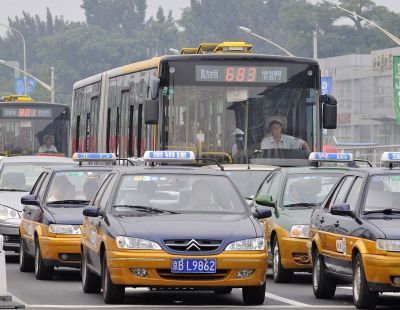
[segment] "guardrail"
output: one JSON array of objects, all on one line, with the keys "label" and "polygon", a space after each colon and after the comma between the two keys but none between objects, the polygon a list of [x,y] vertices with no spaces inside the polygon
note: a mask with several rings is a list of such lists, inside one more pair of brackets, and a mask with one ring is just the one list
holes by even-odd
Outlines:
[{"label": "guardrail", "polygon": [[348,146],[346,147],[340,146],[339,149],[340,152],[349,152],[353,154],[354,158],[368,160],[373,166],[380,167],[382,166],[381,159],[382,153],[390,151],[395,152],[400,152],[400,145],[399,144],[395,145],[375,146]]}]

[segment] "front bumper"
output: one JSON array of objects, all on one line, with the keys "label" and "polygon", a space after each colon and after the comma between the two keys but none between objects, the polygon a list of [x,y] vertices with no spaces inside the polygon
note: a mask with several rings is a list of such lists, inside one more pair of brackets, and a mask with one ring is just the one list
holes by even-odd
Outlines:
[{"label": "front bumper", "polygon": [[387,292],[400,291],[400,285],[396,285],[393,281],[393,277],[400,277],[400,255],[391,256],[387,255],[362,254],[362,256],[365,275],[371,289],[377,291]]},{"label": "front bumper", "polygon": [[43,236],[39,237],[39,242],[43,260],[46,265],[59,266],[79,267],[81,262],[80,245],[80,239],[81,235],[75,235],[71,236],[67,235],[59,235],[55,237]]},{"label": "front bumper", "polygon": [[20,244],[19,230],[19,226],[15,223],[11,224],[7,224],[9,223],[5,222],[0,222],[0,234],[4,236],[3,243],[3,249],[6,251],[12,251],[19,252]]},{"label": "front bumper", "polygon": [[282,266],[286,269],[298,269],[303,270],[311,269],[311,262],[308,254],[307,245],[308,239],[304,239],[287,237],[281,237],[279,240],[279,246],[281,258],[281,262]]},{"label": "front bumper", "polygon": [[[112,281],[115,284],[137,287],[191,287],[195,288],[216,287],[234,287],[257,286],[262,285],[265,281],[267,266],[267,252],[262,252],[252,253],[248,252],[244,253],[223,253],[216,255],[193,256],[173,255],[167,253],[163,251],[107,251],[107,261]],[[214,274],[181,274],[171,273],[171,258],[198,258],[200,257],[209,258],[216,258],[217,264],[217,272]],[[131,271],[132,268],[143,268],[147,269],[148,276],[144,277],[136,276]],[[253,274],[246,278],[237,278],[238,270],[249,269],[254,270]]]}]

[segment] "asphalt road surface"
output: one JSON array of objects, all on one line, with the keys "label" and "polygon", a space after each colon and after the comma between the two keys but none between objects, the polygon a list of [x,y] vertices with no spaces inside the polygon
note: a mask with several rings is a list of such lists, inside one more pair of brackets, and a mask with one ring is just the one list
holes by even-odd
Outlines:
[{"label": "asphalt road surface", "polygon": [[[275,284],[272,279],[271,273],[268,273],[266,299],[264,305],[246,307],[242,305],[241,289],[234,289],[230,295],[218,295],[211,292],[176,291],[151,291],[147,289],[127,289],[124,305],[105,305],[100,294],[84,294],[81,287],[80,271],[66,268],[56,269],[53,280],[49,281],[40,281],[35,279],[33,273],[20,273],[17,256],[7,256],[7,287],[14,300],[23,303],[27,309],[125,309],[143,309],[147,308],[156,309],[191,309],[195,308],[208,309],[242,309],[246,308],[265,309],[354,309],[352,299],[352,289],[346,285],[339,285],[334,300],[319,300],[314,297],[311,285],[311,275],[305,273],[297,274],[292,284]],[[378,308],[383,309],[400,309],[400,294],[382,294]]]}]

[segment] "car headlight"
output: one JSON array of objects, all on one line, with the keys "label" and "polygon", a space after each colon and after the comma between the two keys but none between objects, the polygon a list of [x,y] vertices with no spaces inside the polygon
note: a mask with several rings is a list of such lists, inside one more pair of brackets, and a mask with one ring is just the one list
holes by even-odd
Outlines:
[{"label": "car headlight", "polygon": [[0,205],[0,220],[15,219],[19,219],[20,217],[20,216],[17,210],[4,206]]},{"label": "car headlight", "polygon": [[291,229],[290,236],[290,237],[295,238],[301,238],[308,239],[309,237],[309,226],[307,225],[293,225]]},{"label": "car headlight", "polygon": [[378,250],[380,250],[392,252],[400,252],[400,240],[391,240],[381,239],[377,239],[376,242],[376,246]]},{"label": "car headlight", "polygon": [[231,243],[227,246],[225,250],[228,251],[260,251],[265,249],[265,240],[262,236],[261,238],[257,238],[249,239],[242,240]]},{"label": "car headlight", "polygon": [[122,249],[126,249],[145,250],[161,250],[161,249],[160,245],[155,242],[143,239],[130,237],[122,236],[117,236],[116,239],[117,246]]},{"label": "car headlight", "polygon": [[70,225],[54,224],[50,224],[49,227],[49,231],[50,233],[59,234],[81,234],[81,230],[79,225]]}]

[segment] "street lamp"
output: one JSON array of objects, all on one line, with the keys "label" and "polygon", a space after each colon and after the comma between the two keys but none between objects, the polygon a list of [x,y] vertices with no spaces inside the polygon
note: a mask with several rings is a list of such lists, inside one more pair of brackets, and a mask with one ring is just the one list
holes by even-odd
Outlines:
[{"label": "street lamp", "polygon": [[50,91],[51,95],[51,102],[54,103],[55,90],[54,89],[54,68],[52,65],[51,70],[51,85],[49,85],[31,74],[27,72],[9,64],[4,60],[0,59],[0,64],[2,64],[13,69],[23,73],[36,81],[42,86],[46,89]]},{"label": "street lamp", "polygon": [[275,43],[268,39],[254,33],[252,31],[250,28],[240,26],[239,29],[240,30],[243,32],[251,35],[261,39],[273,45],[283,51],[288,55],[290,56],[294,56],[294,55],[279,45]]},{"label": "street lamp", "polygon": [[348,10],[340,6],[334,2],[329,0],[323,0],[323,2],[336,8],[346,12],[363,20],[367,22],[378,29],[382,32],[392,40],[398,45],[400,46],[400,39],[388,31],[378,25],[374,22],[365,18],[365,17],[359,15],[353,11]]},{"label": "street lamp", "polygon": [[26,63],[26,46],[24,37],[21,32],[17,29],[13,27],[5,25],[0,23],[0,26],[2,26],[12,30],[13,31],[17,32],[20,36],[22,40],[23,44],[23,53],[24,67],[23,71],[25,72],[24,75],[24,95],[26,95],[27,85],[26,70],[27,72]]}]

